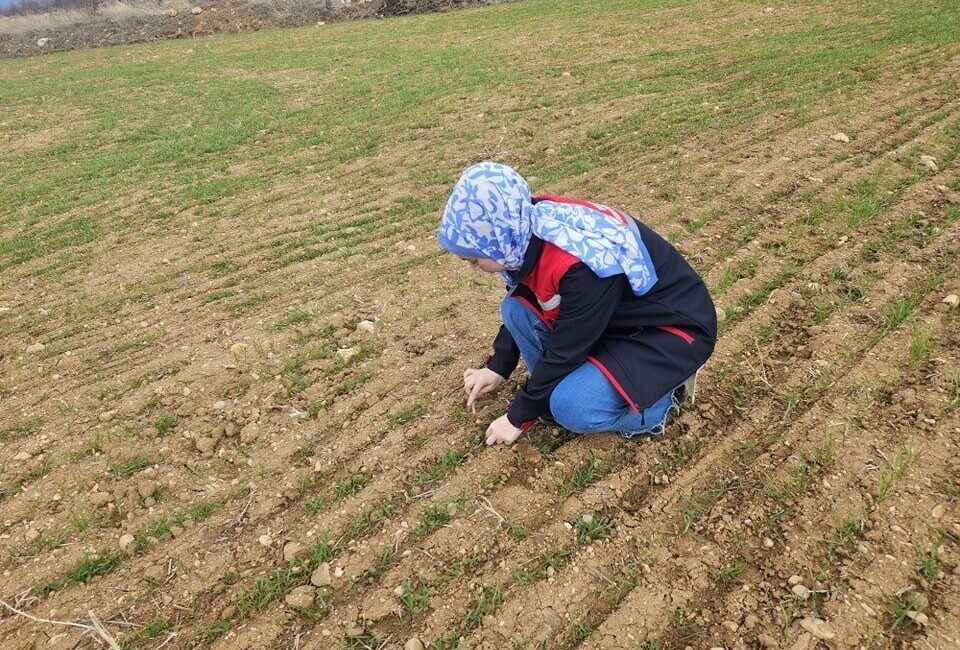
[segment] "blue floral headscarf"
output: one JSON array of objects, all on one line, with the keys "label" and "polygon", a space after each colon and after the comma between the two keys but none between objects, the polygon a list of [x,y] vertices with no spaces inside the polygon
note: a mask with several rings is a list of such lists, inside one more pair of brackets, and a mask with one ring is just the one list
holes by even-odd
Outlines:
[{"label": "blue floral headscarf", "polygon": [[[444,210],[437,238],[441,248],[463,257],[492,259],[510,271],[520,270],[531,237],[535,235],[575,256],[602,278],[625,273],[634,293],[639,296],[648,292],[657,281],[657,274],[635,223],[628,216],[622,221],[611,214],[603,212],[601,207],[541,200],[534,204],[529,186],[517,171],[508,166],[491,162],[483,162],[467,168],[455,186]],[[514,284],[508,273],[502,277],[508,286]]]}]

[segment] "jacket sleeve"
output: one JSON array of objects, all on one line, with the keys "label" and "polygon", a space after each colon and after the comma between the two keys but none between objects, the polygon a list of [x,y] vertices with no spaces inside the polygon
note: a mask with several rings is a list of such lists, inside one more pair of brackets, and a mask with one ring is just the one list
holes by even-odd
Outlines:
[{"label": "jacket sleeve", "polygon": [[527,384],[517,393],[507,414],[508,420],[516,427],[527,428],[539,416],[549,413],[549,400],[554,389],[564,377],[587,361],[588,356],[607,328],[609,321],[621,302],[626,278],[621,274],[602,279],[581,262],[569,270],[560,281],[559,292],[561,298],[560,311],[539,363],[533,370]]},{"label": "jacket sleeve", "polygon": [[486,363],[486,367],[506,379],[510,376],[517,365],[519,360],[520,352],[518,347],[509,331],[505,325],[501,325],[500,329],[493,343],[493,354],[488,357]]}]

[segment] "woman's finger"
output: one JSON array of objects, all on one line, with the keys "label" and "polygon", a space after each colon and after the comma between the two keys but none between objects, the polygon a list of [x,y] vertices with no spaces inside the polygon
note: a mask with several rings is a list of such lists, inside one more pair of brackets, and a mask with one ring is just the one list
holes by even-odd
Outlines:
[{"label": "woman's finger", "polygon": [[480,393],[480,388],[483,386],[478,382],[473,385],[468,398],[467,402],[467,406],[471,407],[476,399],[476,398]]}]

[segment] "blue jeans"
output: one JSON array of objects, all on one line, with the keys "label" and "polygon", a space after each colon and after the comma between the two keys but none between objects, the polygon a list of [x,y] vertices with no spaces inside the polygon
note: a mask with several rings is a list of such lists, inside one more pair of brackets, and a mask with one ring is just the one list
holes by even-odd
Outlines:
[{"label": "blue jeans", "polygon": [[[633,411],[598,368],[587,361],[566,376],[555,388],[550,399],[550,411],[559,425],[576,433],[618,432],[627,437],[662,433],[669,413],[678,406],[673,389],[640,413]],[[528,369],[532,372],[542,357],[544,346],[550,334],[549,329],[532,311],[516,299],[509,297],[502,302],[501,311],[503,321],[520,350]]]}]

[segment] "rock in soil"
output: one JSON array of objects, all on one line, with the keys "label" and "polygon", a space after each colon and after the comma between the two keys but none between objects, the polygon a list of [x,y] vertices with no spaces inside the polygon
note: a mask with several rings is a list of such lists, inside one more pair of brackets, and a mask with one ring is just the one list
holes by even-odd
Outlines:
[{"label": "rock in soil", "polygon": [[956,294],[948,294],[942,301],[942,303],[947,304],[951,308],[956,308],[960,303],[960,297]]},{"label": "rock in soil", "polygon": [[36,354],[44,350],[46,346],[42,342],[37,342],[29,346],[25,350],[27,354]]},{"label": "rock in soil", "polygon": [[311,575],[311,584],[317,587],[329,586],[331,583],[331,576],[329,563],[323,562],[315,569]]},{"label": "rock in soil", "polygon": [[298,560],[302,555],[304,551],[304,545],[292,541],[285,544],[283,548],[283,558],[285,563],[290,563]]},{"label": "rock in soil", "polygon": [[779,648],[779,644],[775,638],[765,633],[762,633],[757,636],[757,640],[760,645],[765,648],[771,649],[775,649]]},{"label": "rock in soil", "polygon": [[811,592],[807,587],[802,584],[797,584],[792,587],[791,591],[794,595],[803,600],[805,600],[810,597]]},{"label": "rock in soil", "polygon": [[132,546],[135,540],[134,535],[128,533],[121,536],[119,540],[119,548],[124,551],[133,550]]},{"label": "rock in soil", "polygon": [[311,607],[315,601],[316,591],[314,587],[306,585],[293,589],[285,598],[285,602],[288,606],[304,609]]},{"label": "rock in soil", "polygon": [[404,650],[424,650],[425,646],[418,638],[410,638],[404,645]]},{"label": "rock in soil", "polygon": [[808,632],[819,639],[824,640],[829,640],[834,638],[835,634],[828,623],[821,619],[810,617],[804,617],[800,623],[801,627]]},{"label": "rock in soil", "polygon": [[254,441],[259,437],[260,431],[259,424],[252,422],[243,427],[240,432],[240,439],[242,443],[249,443]]},{"label": "rock in soil", "polygon": [[358,323],[356,329],[360,332],[368,333],[372,334],[375,333],[376,327],[374,322],[369,320],[363,320]]},{"label": "rock in soil", "polygon": [[216,442],[213,438],[207,437],[201,437],[196,439],[195,444],[197,450],[206,455],[212,454],[216,446]]},{"label": "rock in soil", "polygon": [[194,6],[191,10],[191,14],[193,15],[197,15],[202,14],[203,10],[202,8],[198,6]]},{"label": "rock in soil", "polygon": [[918,161],[918,166],[924,167],[933,172],[938,172],[938,166],[935,159],[931,156],[927,155],[921,155]]},{"label": "rock in soil", "polygon": [[342,348],[337,350],[337,354],[344,362],[348,361],[357,354],[357,350],[354,348]]},{"label": "rock in soil", "polygon": [[846,134],[842,132],[838,132],[831,136],[832,140],[843,143],[850,143],[850,138]]},{"label": "rock in soil", "polygon": [[931,512],[932,519],[938,520],[942,518],[946,511],[946,507],[942,502],[933,508]]},{"label": "rock in soil", "polygon": [[21,451],[13,457],[13,461],[20,462],[24,462],[29,460],[33,457],[31,454],[25,451]]},{"label": "rock in soil", "polygon": [[113,495],[105,492],[93,492],[89,497],[89,502],[95,506],[102,506],[107,504],[113,501],[114,499]]}]

